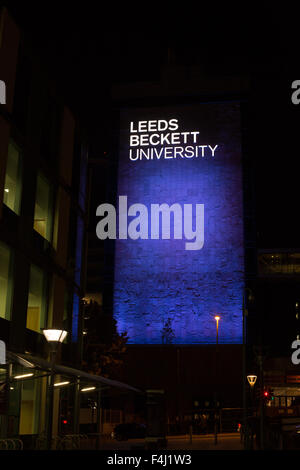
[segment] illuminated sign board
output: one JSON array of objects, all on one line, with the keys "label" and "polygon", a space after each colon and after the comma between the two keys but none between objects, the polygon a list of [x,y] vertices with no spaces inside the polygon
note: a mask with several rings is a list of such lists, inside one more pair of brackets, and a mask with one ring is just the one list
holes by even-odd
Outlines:
[{"label": "illuminated sign board", "polygon": [[118,176],[118,194],[116,207],[99,207],[98,216],[108,215],[98,225],[97,235],[102,238],[105,223],[111,238],[115,238],[114,316],[120,333],[127,331],[130,343],[141,344],[173,343],[178,344],[210,344],[216,341],[216,313],[220,318],[218,329],[218,342],[223,343],[242,343],[242,303],[244,284],[243,198],[240,123],[240,109],[238,103],[203,103],[201,104],[163,108],[126,109],[121,112]]}]

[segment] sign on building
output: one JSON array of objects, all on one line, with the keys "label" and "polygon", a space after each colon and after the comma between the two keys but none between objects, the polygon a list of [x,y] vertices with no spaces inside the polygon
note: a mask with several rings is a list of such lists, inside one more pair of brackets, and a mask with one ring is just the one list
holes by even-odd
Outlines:
[{"label": "sign on building", "polygon": [[157,344],[169,342],[176,344],[210,344],[216,342],[216,331],[215,314],[220,315],[219,343],[242,343],[242,303],[244,284],[244,243],[242,165],[240,125],[240,107],[238,103],[198,103],[200,104],[147,108],[125,109],[121,112],[118,175],[117,207],[115,214],[111,214],[111,226],[115,241],[114,315],[120,332],[128,332],[129,343],[144,344]]}]

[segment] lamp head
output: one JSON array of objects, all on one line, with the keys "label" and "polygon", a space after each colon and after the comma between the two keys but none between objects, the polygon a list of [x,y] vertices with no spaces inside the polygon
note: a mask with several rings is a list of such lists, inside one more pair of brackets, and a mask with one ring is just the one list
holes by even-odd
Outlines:
[{"label": "lamp head", "polygon": [[42,329],[43,333],[46,339],[49,343],[62,343],[66,337],[67,335],[67,331],[62,330],[58,329]]},{"label": "lamp head", "polygon": [[248,381],[250,386],[252,387],[250,388],[254,387],[255,383],[256,383],[257,377],[256,375],[248,375],[247,378]]}]

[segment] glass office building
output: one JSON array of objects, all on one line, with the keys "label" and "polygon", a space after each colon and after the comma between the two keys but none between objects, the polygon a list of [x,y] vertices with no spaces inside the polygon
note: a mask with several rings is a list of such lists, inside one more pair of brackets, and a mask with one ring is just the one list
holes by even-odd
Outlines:
[{"label": "glass office building", "polygon": [[[47,327],[63,328],[69,332],[62,348],[59,360],[72,367],[79,367],[81,363],[80,348],[82,334],[81,327],[81,300],[84,295],[83,261],[85,242],[85,230],[87,202],[87,168],[88,148],[79,123],[57,95],[44,70],[37,65],[25,40],[7,10],[0,11],[0,77],[7,85],[7,103],[0,105],[0,338],[5,343],[7,352],[7,364],[0,365],[0,437],[40,435],[45,429],[47,366],[44,371],[38,360],[47,360],[48,350],[42,330]],[[55,430],[59,429],[59,419],[56,418]]]}]

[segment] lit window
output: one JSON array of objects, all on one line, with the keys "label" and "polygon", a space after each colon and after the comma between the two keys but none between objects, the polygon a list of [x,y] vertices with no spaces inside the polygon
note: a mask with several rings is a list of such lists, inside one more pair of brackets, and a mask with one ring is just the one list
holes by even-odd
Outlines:
[{"label": "lit window", "polygon": [[30,271],[30,279],[28,296],[27,317],[27,322],[26,327],[31,330],[41,333],[41,329],[46,326],[46,277],[42,270],[32,264]]},{"label": "lit window", "polygon": [[9,143],[8,152],[6,170],[4,189],[4,195],[3,200],[4,204],[8,206],[11,210],[18,214],[20,213],[21,189],[21,157],[20,152],[16,145],[12,141]]},{"label": "lit window", "polygon": [[44,238],[51,242],[52,238],[53,214],[53,192],[52,188],[47,180],[40,173],[37,178],[37,184],[36,197],[34,217],[34,229]]},{"label": "lit window", "polygon": [[11,250],[4,244],[0,243],[0,317],[5,319],[10,320],[11,314],[12,285],[12,275],[11,271],[12,263],[12,259]]}]

